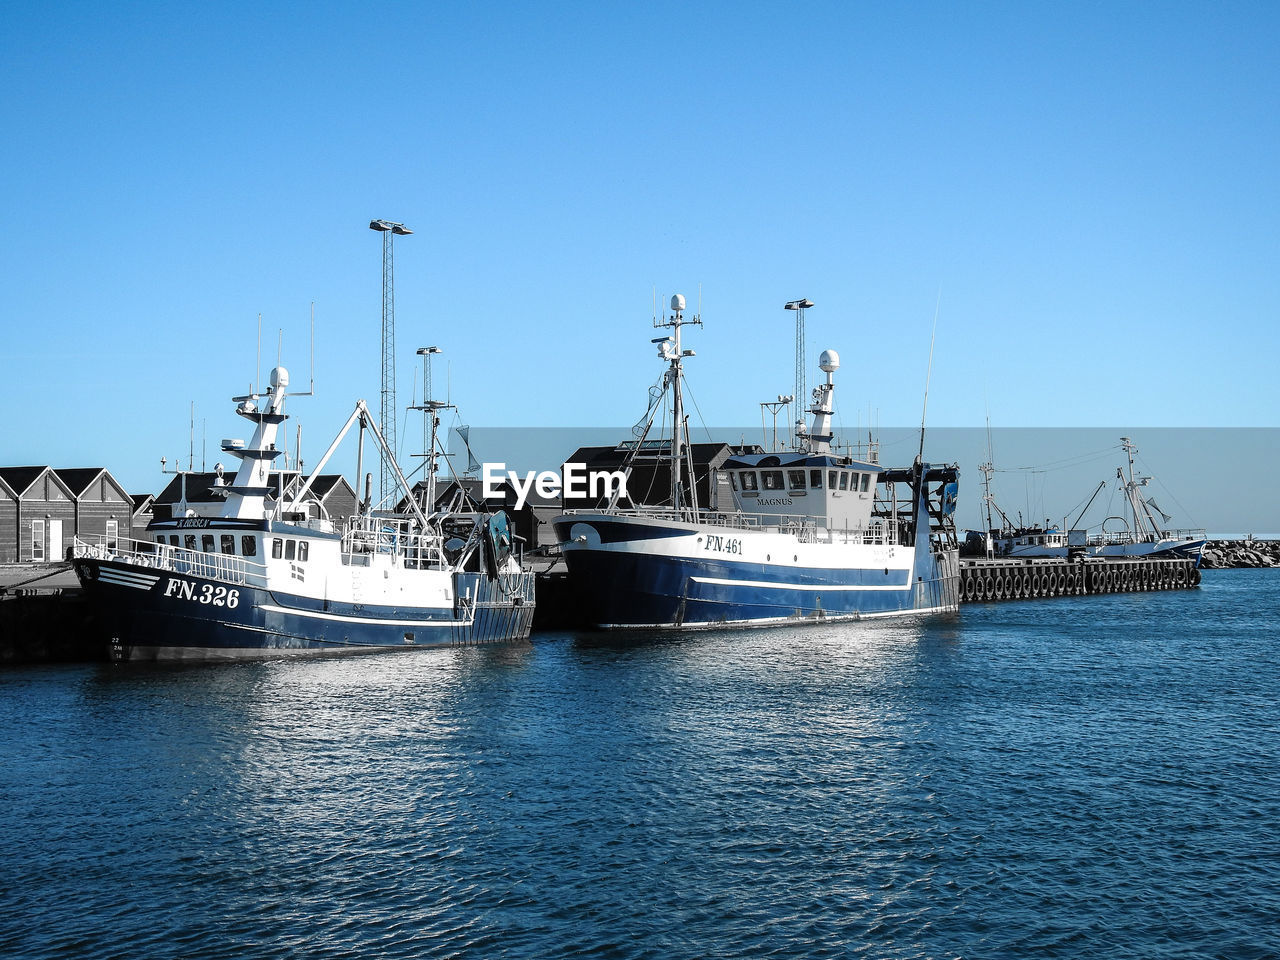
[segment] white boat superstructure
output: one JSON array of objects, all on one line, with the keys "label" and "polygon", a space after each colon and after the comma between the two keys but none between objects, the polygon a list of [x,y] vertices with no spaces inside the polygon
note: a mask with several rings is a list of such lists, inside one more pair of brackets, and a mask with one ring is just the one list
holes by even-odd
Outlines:
[{"label": "white boat superstructure", "polygon": [[377,442],[403,490],[410,489],[363,400],[304,483],[288,490],[270,487],[271,464],[280,454],[275,438],[283,420],[288,372],[279,366],[271,373],[269,391],[234,398],[237,414],[255,424],[251,441],[225,440],[221,449],[241,461],[232,484],[214,481],[212,505],[197,508],[184,503],[177,515],[152,521],[146,539],[104,543],[77,542],[72,555],[81,581],[107,624],[113,655],[120,659],[244,659],[295,653],[331,653],[361,650],[506,642],[528,637],[534,609],[533,576],[520,564],[504,513],[436,512],[407,495],[400,512],[359,507],[355,515],[335,523],[309,494],[314,481],[353,426],[360,426],[362,460],[366,432]]}]

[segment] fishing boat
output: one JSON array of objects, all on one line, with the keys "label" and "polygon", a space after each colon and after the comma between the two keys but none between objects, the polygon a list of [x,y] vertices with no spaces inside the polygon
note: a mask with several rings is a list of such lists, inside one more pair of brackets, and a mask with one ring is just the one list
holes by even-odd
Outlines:
[{"label": "fishing boat", "polygon": [[[1094,533],[1078,525],[1108,481],[1100,482],[1073,524],[1056,525],[1048,518],[1042,526],[1016,524],[1000,509],[990,491],[990,481],[993,468],[990,459],[978,468],[983,471],[988,532],[966,531],[965,554],[1025,558],[1069,558],[1084,557],[1129,558],[1160,557],[1198,560],[1207,540],[1204,529],[1172,529],[1165,527],[1171,517],[1162,511],[1152,497],[1144,497],[1142,491],[1153,478],[1134,473],[1134,457],[1138,449],[1129,437],[1121,437],[1121,449],[1127,454],[1128,468],[1117,467],[1115,479],[1128,507],[1127,516],[1110,516],[1104,519]],[[993,509],[1003,522],[999,527],[993,525]]]},{"label": "fishing boat", "polygon": [[533,574],[523,569],[503,512],[437,511],[432,503],[406,497],[398,509],[374,510],[361,500],[353,516],[333,520],[310,494],[312,484],[354,424],[359,424],[362,460],[365,434],[374,437],[403,491],[410,489],[369,410],[361,400],[307,481],[290,490],[269,485],[290,380],[286,368],[271,370],[269,390],[232,398],[238,415],[255,425],[251,441],[223,440],[222,451],[241,460],[233,482],[214,481],[213,508],[152,520],[145,540],[75,541],[72,559],[81,584],[107,634],[111,658],[121,660],[245,659],[511,642],[528,637],[534,612]]},{"label": "fishing boat", "polygon": [[668,368],[651,392],[649,412],[637,430],[636,450],[655,448],[647,438],[666,394],[672,411],[670,442],[660,443],[670,463],[671,486],[665,503],[624,505],[618,494],[601,509],[569,510],[553,519],[571,588],[587,610],[587,621],[602,629],[702,629],[955,611],[958,601],[958,556],[953,519],[958,468],[926,464],[919,456],[909,468],[884,469],[874,456],[856,460],[833,447],[833,375],[840,365],[836,350],[824,351],[819,362],[826,380],[813,390],[812,428],[796,430],[795,450],[737,454],[720,465],[732,494],[732,507],[709,509],[698,503],[682,400],[683,362],[694,353],[683,346],[682,328],[702,320],[685,317],[685,299],[677,294],[671,301],[671,314],[655,324],[672,332],[653,341]]},{"label": "fishing boat", "polygon": [[[1117,467],[1116,476],[1129,508],[1129,517],[1108,517],[1102,522],[1101,532],[1088,537],[1086,544],[1091,555],[1105,557],[1173,557],[1198,560],[1207,540],[1204,529],[1170,529],[1164,526],[1172,518],[1161,510],[1152,497],[1143,497],[1142,490],[1154,478],[1134,474],[1134,457],[1138,449],[1129,437],[1121,437],[1121,446],[1127,456],[1127,474],[1124,467]],[[1107,524],[1112,519],[1125,525],[1119,529],[1106,530]],[[1162,520],[1155,519],[1157,512]]]}]

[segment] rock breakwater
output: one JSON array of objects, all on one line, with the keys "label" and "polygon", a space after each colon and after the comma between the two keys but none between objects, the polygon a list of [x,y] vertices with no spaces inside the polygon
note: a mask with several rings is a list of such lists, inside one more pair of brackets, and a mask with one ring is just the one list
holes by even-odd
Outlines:
[{"label": "rock breakwater", "polygon": [[1243,540],[1211,540],[1207,542],[1202,554],[1201,567],[1209,569],[1280,567],[1280,540],[1267,540],[1245,539]]}]

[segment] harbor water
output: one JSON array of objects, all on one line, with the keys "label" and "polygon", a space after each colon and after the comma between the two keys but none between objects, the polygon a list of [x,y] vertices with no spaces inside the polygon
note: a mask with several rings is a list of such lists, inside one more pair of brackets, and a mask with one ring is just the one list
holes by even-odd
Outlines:
[{"label": "harbor water", "polygon": [[174,666],[101,664],[13,667],[0,671],[0,796],[6,828],[0,860],[0,955],[7,958],[508,957],[1262,958],[1280,956],[1280,650],[1280,573],[1207,570],[1200,589],[965,605],[957,616],[682,635],[542,634],[516,648],[440,650],[299,662]]}]

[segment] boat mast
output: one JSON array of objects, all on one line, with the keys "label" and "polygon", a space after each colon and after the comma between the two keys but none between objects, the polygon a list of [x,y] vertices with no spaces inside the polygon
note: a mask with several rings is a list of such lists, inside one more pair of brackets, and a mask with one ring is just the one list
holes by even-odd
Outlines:
[{"label": "boat mast", "polygon": [[[1146,486],[1150,478],[1142,476],[1134,477],[1134,455],[1137,451],[1136,445],[1128,437],[1122,437],[1121,441],[1128,458],[1128,479],[1125,485],[1134,521],[1135,540],[1149,538],[1153,542],[1159,541],[1161,534],[1160,526],[1152,515],[1146,503],[1138,492],[1139,487]],[[1148,522],[1150,526],[1150,533],[1146,532]]]},{"label": "boat mast", "polygon": [[693,324],[701,325],[700,315],[685,320],[686,301],[683,295],[677,294],[671,297],[672,316],[660,324],[655,320],[655,326],[670,327],[675,331],[671,336],[658,341],[659,355],[670,364],[665,379],[672,392],[673,408],[673,432],[671,452],[671,501],[673,509],[682,512],[686,507],[697,513],[696,485],[690,469],[688,504],[685,503],[682,480],[682,467],[686,426],[684,420],[681,383],[683,358],[695,356],[694,350],[683,350],[681,330],[684,325]]},{"label": "boat mast", "polygon": [[987,460],[978,467],[983,476],[984,497],[983,501],[986,508],[986,522],[985,539],[989,554],[991,547],[991,536],[993,528],[992,508],[993,500],[990,487],[994,467],[993,448],[990,426],[989,414],[986,425],[988,443]]}]

